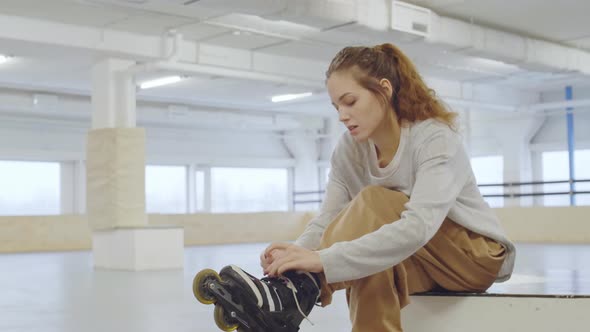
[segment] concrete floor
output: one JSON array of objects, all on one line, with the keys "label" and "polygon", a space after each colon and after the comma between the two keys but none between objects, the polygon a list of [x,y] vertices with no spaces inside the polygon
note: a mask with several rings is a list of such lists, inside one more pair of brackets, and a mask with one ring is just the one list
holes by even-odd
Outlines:
[{"label": "concrete floor", "polygon": [[[213,320],[213,306],[206,306],[197,302],[192,295],[192,280],[196,272],[204,268],[219,269],[233,262],[256,275],[260,274],[258,255],[266,244],[189,247],[185,252],[185,270],[134,273],[130,272],[93,270],[90,252],[15,254],[0,255],[0,330],[13,332],[96,331],[154,332],[171,331],[177,332],[218,331]],[[496,293],[580,295],[590,295],[590,246],[574,245],[544,245],[520,244],[518,248],[518,256],[515,275],[508,283],[494,285],[489,292]],[[304,321],[300,331],[345,331],[350,329],[344,293],[340,292],[335,298],[333,305],[326,308],[315,308],[310,317],[315,327]]]}]

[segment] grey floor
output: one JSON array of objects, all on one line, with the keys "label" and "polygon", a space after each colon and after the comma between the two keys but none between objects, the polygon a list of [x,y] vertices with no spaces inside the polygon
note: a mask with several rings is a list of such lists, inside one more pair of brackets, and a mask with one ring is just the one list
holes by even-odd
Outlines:
[{"label": "grey floor", "polygon": [[[188,247],[185,252],[185,270],[134,273],[128,272],[94,270],[92,266],[92,255],[87,252],[16,254],[0,255],[0,331],[73,331],[125,331],[129,332],[172,331],[176,332],[217,331],[212,316],[213,307],[202,305],[195,300],[192,294],[192,280],[195,273],[204,268],[218,269],[233,262],[254,273],[259,274],[258,256],[265,244]],[[493,286],[490,292],[497,293],[575,295],[590,295],[590,246],[574,245],[546,245],[520,244],[518,248],[518,256],[515,274],[509,282]],[[338,293],[332,306],[314,309],[310,318],[314,325],[304,322],[301,331],[344,331],[350,328],[343,293]]]}]

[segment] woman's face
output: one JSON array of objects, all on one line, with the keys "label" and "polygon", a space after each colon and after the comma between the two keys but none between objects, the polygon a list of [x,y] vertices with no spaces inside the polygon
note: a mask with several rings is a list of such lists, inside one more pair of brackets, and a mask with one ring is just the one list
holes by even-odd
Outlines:
[{"label": "woman's face", "polygon": [[391,110],[385,107],[375,95],[370,91],[361,86],[354,78],[351,70],[340,70],[332,73],[327,82],[327,89],[332,102],[338,113],[340,121],[346,126],[350,133],[357,141],[362,142],[374,136],[376,131],[388,113],[393,114]]}]

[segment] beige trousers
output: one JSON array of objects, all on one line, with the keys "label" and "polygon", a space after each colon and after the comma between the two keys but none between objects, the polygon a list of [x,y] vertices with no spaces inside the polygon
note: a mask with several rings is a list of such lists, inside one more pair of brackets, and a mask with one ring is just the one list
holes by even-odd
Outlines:
[{"label": "beige trousers", "polygon": [[[324,274],[319,274],[322,281],[321,301],[323,306],[330,304],[333,292],[345,288],[349,309],[353,332],[402,332],[401,309],[409,303],[409,295],[441,288],[445,290],[456,291],[482,292],[489,288],[495,280],[505,257],[505,247],[490,239],[470,231],[447,218],[433,238],[422,248],[401,263],[388,270],[357,280],[327,284]],[[383,225],[398,220],[408,199],[403,193],[376,186],[369,186],[362,190],[336,217],[325,231],[322,238],[320,249],[329,247],[334,243],[353,240],[378,229]]]}]

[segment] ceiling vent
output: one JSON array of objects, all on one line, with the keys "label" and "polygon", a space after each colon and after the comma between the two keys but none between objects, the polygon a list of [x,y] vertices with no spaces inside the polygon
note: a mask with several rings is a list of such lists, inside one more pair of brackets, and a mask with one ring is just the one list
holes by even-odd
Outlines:
[{"label": "ceiling vent", "polygon": [[392,1],[391,28],[395,31],[407,33],[417,36],[426,38],[430,36],[432,24],[432,18],[433,12],[429,9],[398,1]]}]

